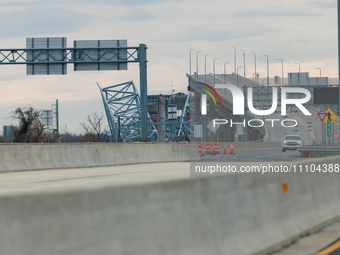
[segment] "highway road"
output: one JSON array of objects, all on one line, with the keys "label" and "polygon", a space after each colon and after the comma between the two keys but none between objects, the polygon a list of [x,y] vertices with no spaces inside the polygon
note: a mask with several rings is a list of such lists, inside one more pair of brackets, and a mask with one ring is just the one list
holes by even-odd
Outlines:
[{"label": "highway road", "polygon": [[202,156],[202,161],[215,162],[271,162],[287,162],[291,161],[304,160],[301,157],[299,152],[294,150],[290,151],[282,152],[282,150],[263,150],[243,151],[235,152],[235,154],[229,154],[229,149],[227,155],[220,154],[216,155],[205,154],[207,155]]},{"label": "highway road", "polygon": [[[33,171],[13,172],[0,173],[0,196],[4,194],[16,192],[31,192],[45,190],[57,190],[86,188],[88,189],[106,186],[119,185],[126,185],[157,182],[182,179],[190,177],[190,162],[161,163],[145,164],[125,165],[105,167],[81,168],[66,169]],[[284,153],[280,150],[268,150],[264,151],[240,151],[233,154],[223,155],[203,155],[202,161],[213,162],[281,162],[303,160],[297,151],[288,151]]]},{"label": "highway road", "polygon": [[33,171],[0,173],[0,195],[22,192],[40,192],[46,190],[57,190],[59,191],[77,189],[94,189],[100,187],[126,185],[148,183],[158,182],[188,178],[190,174],[190,162],[182,163],[159,163],[149,164],[127,165],[104,167],[83,168],[48,170]]},{"label": "highway road", "polygon": [[[266,116],[265,117],[266,122],[265,120],[266,125],[270,132],[271,136],[271,138],[267,141],[272,142],[280,142],[285,136],[286,135],[293,134],[297,134],[301,137],[303,138],[304,142],[306,142],[310,139],[306,131],[300,127],[298,131],[294,131],[294,127],[283,127],[280,122],[281,122],[285,119],[281,117],[281,113],[273,113],[273,114]],[[271,119],[281,120],[279,121],[275,121],[273,126],[272,121],[268,121]],[[292,122],[286,122],[285,125],[294,125],[294,123]],[[257,117],[263,119],[261,118],[263,117],[259,116]]]}]

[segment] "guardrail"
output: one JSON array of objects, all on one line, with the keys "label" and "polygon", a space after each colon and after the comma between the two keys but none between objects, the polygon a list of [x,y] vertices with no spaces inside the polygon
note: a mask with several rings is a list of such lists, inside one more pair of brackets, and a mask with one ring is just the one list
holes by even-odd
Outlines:
[{"label": "guardrail", "polygon": [[320,146],[302,146],[298,148],[298,150],[301,154],[301,156],[306,157],[322,157],[336,155],[340,155],[340,147],[336,147]]}]

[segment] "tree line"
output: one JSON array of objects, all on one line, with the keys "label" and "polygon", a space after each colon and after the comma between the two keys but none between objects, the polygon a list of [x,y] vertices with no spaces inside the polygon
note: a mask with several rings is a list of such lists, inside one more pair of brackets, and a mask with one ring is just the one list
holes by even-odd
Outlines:
[{"label": "tree line", "polygon": [[104,119],[105,115],[103,113],[99,114],[98,113],[88,114],[84,122],[80,123],[81,133],[79,134],[69,132],[67,126],[61,129],[60,135],[53,131],[49,133],[46,127],[43,123],[43,111],[30,106],[19,108],[12,112],[12,119],[17,121],[18,124],[15,126],[13,143],[36,143],[47,142],[48,139],[51,142],[110,142],[109,133],[104,125]]}]

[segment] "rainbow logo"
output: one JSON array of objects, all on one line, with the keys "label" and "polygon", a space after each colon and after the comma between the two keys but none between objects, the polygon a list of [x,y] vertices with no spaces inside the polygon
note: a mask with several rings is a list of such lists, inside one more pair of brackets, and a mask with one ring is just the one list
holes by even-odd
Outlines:
[{"label": "rainbow logo", "polygon": [[[208,94],[211,97],[215,104],[216,107],[217,105],[217,103],[215,97],[212,95],[215,94],[219,101],[221,106],[222,106],[222,102],[220,97],[215,89],[209,85],[208,85],[204,83],[199,83],[205,88],[199,88]],[[202,94],[201,101],[201,113],[202,115],[206,115],[207,113],[207,101],[206,94]],[[211,91],[213,92],[210,92]]]}]

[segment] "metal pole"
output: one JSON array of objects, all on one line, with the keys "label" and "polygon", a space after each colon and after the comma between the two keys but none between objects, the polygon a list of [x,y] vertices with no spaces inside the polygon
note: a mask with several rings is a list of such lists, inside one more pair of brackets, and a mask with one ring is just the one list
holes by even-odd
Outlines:
[{"label": "metal pole", "polygon": [[213,61],[213,69],[214,81],[213,88],[215,85],[215,60],[219,58],[214,58]]},{"label": "metal pole", "polygon": [[319,69],[320,73],[320,77],[322,77],[321,74],[321,68],[317,67],[314,69]]},{"label": "metal pole", "polygon": [[206,142],[207,142],[207,127],[206,129],[207,125],[207,117],[205,114],[203,117],[203,141]]},{"label": "metal pole", "polygon": [[234,73],[236,73],[236,48],[235,47],[231,47],[234,48]]},{"label": "metal pole", "polygon": [[244,128],[243,142],[247,142],[248,141],[247,137],[248,139],[247,135],[248,137],[247,132],[247,93],[246,86],[243,87],[243,88],[245,99],[244,103],[245,115],[244,114],[243,118],[246,124]]},{"label": "metal pole", "polygon": [[56,99],[56,118],[57,132],[57,138],[59,138],[59,112],[58,99]]},{"label": "metal pole", "polygon": [[269,59],[267,55],[263,55],[267,57],[267,85],[269,88]]},{"label": "metal pole", "polygon": [[194,49],[190,49],[189,52],[189,64],[190,74],[188,84],[188,88],[189,92],[188,90],[189,104],[190,102],[190,93],[191,95],[190,89],[191,85],[190,87],[191,83],[191,51]]},{"label": "metal pole", "polygon": [[117,127],[118,133],[117,131],[117,136],[118,140],[120,140],[120,136],[121,138],[120,133],[121,119],[121,117],[118,117]]},{"label": "metal pole", "polygon": [[118,138],[118,121],[117,123],[113,123],[116,124],[115,129],[115,141],[117,144]]},{"label": "metal pole", "polygon": [[[194,49],[190,49],[189,52],[189,73],[191,77],[191,51]],[[190,87],[190,84],[189,85]]]},{"label": "metal pole", "polygon": [[324,128],[324,124],[325,123],[321,122],[322,130],[322,138],[321,145],[324,146],[325,146],[325,141]]},{"label": "metal pole", "polygon": [[257,85],[257,79],[256,66],[256,53],[254,52],[250,52],[254,54],[254,58],[255,72],[255,79],[254,86],[256,82]]},{"label": "metal pole", "polygon": [[282,74],[281,81],[281,85],[282,87],[284,83],[283,82],[283,74],[284,76],[283,69],[283,59],[279,59],[277,60],[281,60],[282,64]]},{"label": "metal pole", "polygon": [[243,55],[244,69],[244,77],[246,77],[245,64],[245,52],[242,48],[241,51],[243,51]]},{"label": "metal pole", "polygon": [[[320,79],[321,77],[321,68],[317,67],[314,69],[319,69],[320,73]],[[317,79],[317,84],[315,85],[319,85],[318,82],[318,77]]]},{"label": "metal pole", "polygon": [[241,67],[241,66],[237,68],[237,87],[239,85],[238,74],[238,69],[243,67]]},{"label": "metal pole", "polygon": [[210,55],[208,54],[206,54],[205,57],[205,84],[206,82],[206,57]]},{"label": "metal pole", "polygon": [[138,53],[140,70],[140,86],[141,108],[141,141],[144,142],[148,141],[148,117],[147,86],[147,56],[146,52],[147,48],[145,44],[140,44]]},{"label": "metal pole", "polygon": [[226,64],[230,62],[225,62],[224,65],[224,83],[226,83]]},{"label": "metal pole", "polygon": [[197,52],[196,53],[196,77],[198,80],[198,53],[200,53],[200,51],[199,51]]}]

